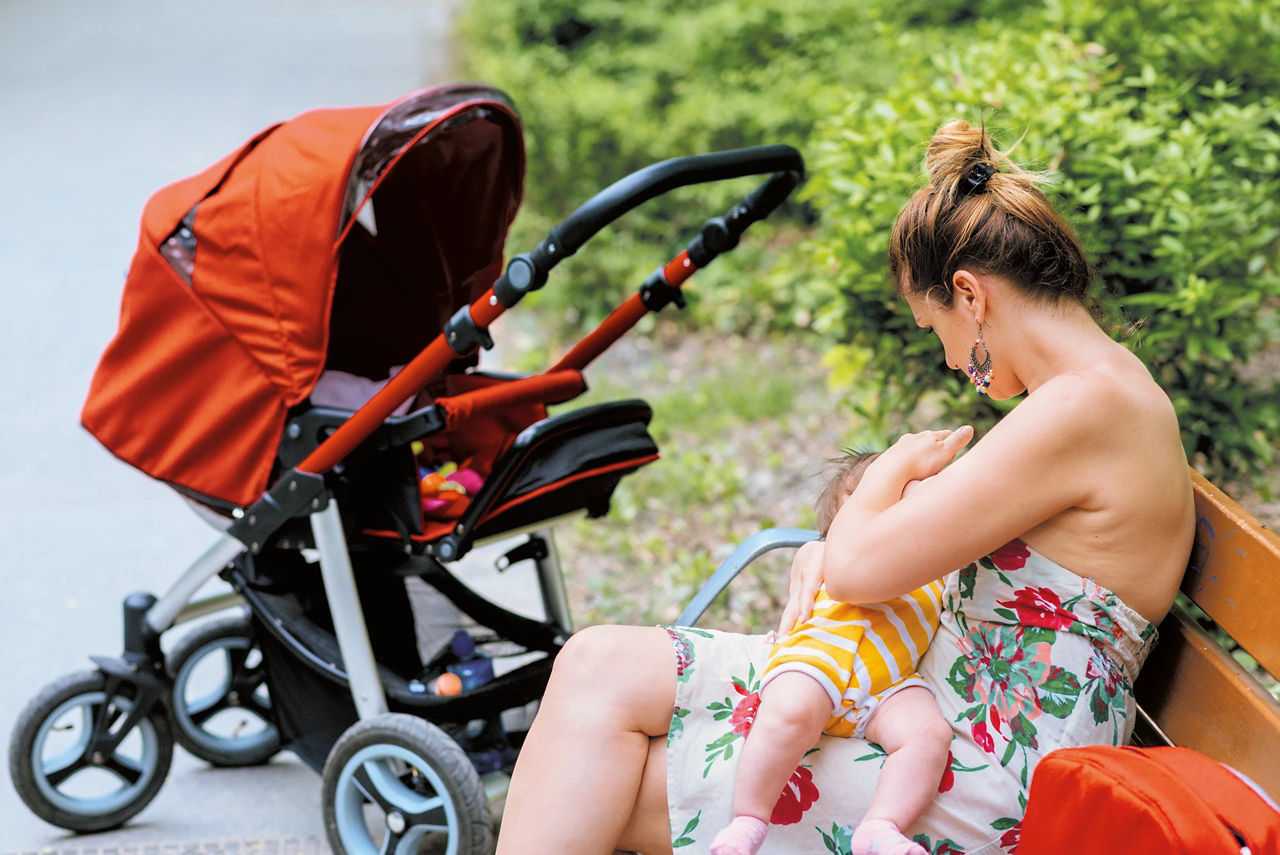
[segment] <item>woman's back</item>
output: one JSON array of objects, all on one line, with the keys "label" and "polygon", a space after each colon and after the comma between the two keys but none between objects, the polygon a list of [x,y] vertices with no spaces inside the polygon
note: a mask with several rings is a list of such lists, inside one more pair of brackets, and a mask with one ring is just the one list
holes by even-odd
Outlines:
[{"label": "woman's back", "polygon": [[1195,528],[1191,485],[1172,404],[1138,359],[1118,345],[1109,343],[1093,368],[1069,378],[1061,378],[1057,390],[1052,381],[1034,394],[1077,394],[1086,399],[1085,407],[1061,405],[1084,420],[1093,440],[1084,441],[1074,459],[1080,499],[1021,536],[1025,543],[1058,563],[1109,588],[1147,619],[1157,623],[1170,606],[1185,569]]}]

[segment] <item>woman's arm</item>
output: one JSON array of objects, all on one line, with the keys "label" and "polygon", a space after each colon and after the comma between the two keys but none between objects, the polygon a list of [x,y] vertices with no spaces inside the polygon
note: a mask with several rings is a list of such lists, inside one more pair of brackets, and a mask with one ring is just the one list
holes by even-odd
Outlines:
[{"label": "woman's arm", "polygon": [[939,441],[934,432],[907,436],[868,467],[861,484],[838,512],[828,534],[821,574],[832,598],[849,602],[879,602],[904,594],[986,554],[1068,508],[1088,502],[1106,434],[1101,428],[1108,412],[1106,394],[1072,374],[1053,379],[1019,405],[967,453],[899,501],[905,482],[929,474],[925,469],[943,465],[963,444],[951,434]]}]

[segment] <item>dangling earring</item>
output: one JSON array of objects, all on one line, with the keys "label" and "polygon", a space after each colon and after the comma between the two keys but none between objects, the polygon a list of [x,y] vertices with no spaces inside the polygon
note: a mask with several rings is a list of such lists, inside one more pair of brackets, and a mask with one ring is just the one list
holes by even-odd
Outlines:
[{"label": "dangling earring", "polygon": [[[978,335],[971,349],[967,372],[980,397],[986,396],[993,376],[991,354],[982,336],[982,324],[978,322]],[[983,353],[980,361],[979,357],[979,347]]]}]

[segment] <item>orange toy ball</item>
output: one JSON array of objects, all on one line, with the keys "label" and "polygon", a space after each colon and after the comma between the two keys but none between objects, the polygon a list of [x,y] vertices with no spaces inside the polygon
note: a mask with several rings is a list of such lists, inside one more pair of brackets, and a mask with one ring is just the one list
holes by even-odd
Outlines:
[{"label": "orange toy ball", "polygon": [[460,679],[457,675],[447,672],[442,674],[436,679],[435,684],[436,694],[443,696],[449,696],[460,695],[462,688],[462,684]]}]

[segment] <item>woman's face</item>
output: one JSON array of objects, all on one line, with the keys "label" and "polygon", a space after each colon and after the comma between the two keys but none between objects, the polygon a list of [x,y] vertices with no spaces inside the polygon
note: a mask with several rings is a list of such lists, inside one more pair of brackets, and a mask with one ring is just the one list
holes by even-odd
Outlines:
[{"label": "woman's face", "polygon": [[943,308],[926,297],[908,292],[905,298],[912,311],[918,326],[924,329],[931,329],[938,337],[943,347],[945,361],[952,370],[961,371],[969,364],[970,352],[977,334],[977,323],[972,317],[968,317],[954,304],[949,308]]}]

